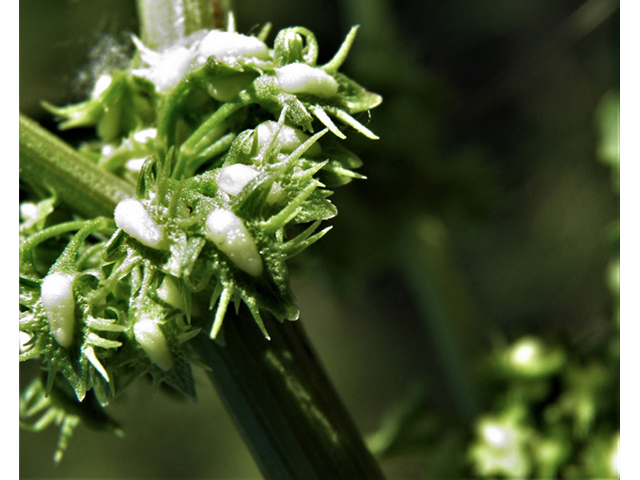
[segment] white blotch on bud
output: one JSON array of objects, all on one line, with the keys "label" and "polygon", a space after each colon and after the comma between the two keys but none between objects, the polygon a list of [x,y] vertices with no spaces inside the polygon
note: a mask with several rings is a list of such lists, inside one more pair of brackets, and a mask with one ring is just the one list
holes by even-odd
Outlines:
[{"label": "white blotch on bud", "polygon": [[32,336],[26,332],[20,331],[19,334],[19,350],[20,354],[25,352],[31,348],[31,346],[27,346],[28,342],[31,340]]},{"label": "white blotch on bud", "polygon": [[102,75],[97,80],[92,92],[92,98],[97,99],[111,84],[113,78],[109,75]]},{"label": "white blotch on bud", "polygon": [[160,249],[164,248],[166,242],[162,231],[149,214],[142,203],[132,198],[128,198],[120,202],[116,207],[114,214],[114,218],[117,226],[146,246],[156,249]]},{"label": "white blotch on bud", "polygon": [[303,63],[293,63],[276,69],[276,76],[279,84],[284,91],[290,93],[302,93],[311,94],[322,97],[332,97],[338,92],[338,83],[333,77],[322,70]]},{"label": "white blotch on bud", "polygon": [[173,307],[177,309],[185,310],[185,306],[180,290],[173,279],[168,276],[164,278],[162,283],[160,287],[157,291],[159,298]]},{"label": "white blotch on bud", "polygon": [[165,371],[171,370],[174,366],[174,362],[165,337],[159,327],[158,323],[152,318],[147,317],[143,315],[134,325],[134,333],[136,340],[153,362]]},{"label": "white blotch on bud", "polygon": [[[277,139],[277,143],[281,148],[281,153],[291,153],[303,143],[310,138],[307,134],[296,128],[287,125],[283,125],[278,134]],[[273,136],[277,130],[278,126],[277,122],[270,120],[260,124],[256,129],[259,147],[262,151],[271,141]],[[322,150],[318,143],[315,143],[305,151],[304,156],[313,157],[319,156]]]},{"label": "white blotch on bud", "polygon": [[23,221],[32,221],[37,220],[38,216],[38,208],[36,204],[32,202],[25,202],[20,204],[19,210],[20,212],[20,216]]},{"label": "white blotch on bud", "polygon": [[145,143],[156,138],[157,134],[157,129],[153,128],[150,128],[138,131],[133,134],[133,140],[140,143]]},{"label": "white blotch on bud", "polygon": [[58,273],[52,273],[43,279],[41,286],[41,299],[49,321],[50,330],[56,342],[67,349],[73,342],[75,319],[74,311],[75,309],[75,299],[72,286],[73,279],[73,275]]},{"label": "white blotch on bud", "polygon": [[[221,168],[217,176],[217,182],[220,189],[229,194],[234,196],[241,192],[244,187],[252,180],[258,176],[258,172],[253,167],[242,164],[235,164]],[[266,203],[271,204],[281,199],[284,194],[282,187],[276,182],[274,182],[267,196]]]},{"label": "white blotch on bud", "polygon": [[223,209],[216,209],[209,214],[206,221],[206,228],[209,236],[218,249],[228,256],[237,267],[251,275],[256,277],[262,274],[263,270],[263,263],[254,240],[242,221],[233,212]]},{"label": "white blotch on bud", "polygon": [[269,57],[269,50],[265,43],[256,37],[243,35],[235,32],[231,32],[216,30],[212,30],[203,38],[199,45],[198,50],[200,57],[204,59],[213,56],[227,60],[225,57],[237,57],[241,56],[248,57],[255,57],[266,61]]}]

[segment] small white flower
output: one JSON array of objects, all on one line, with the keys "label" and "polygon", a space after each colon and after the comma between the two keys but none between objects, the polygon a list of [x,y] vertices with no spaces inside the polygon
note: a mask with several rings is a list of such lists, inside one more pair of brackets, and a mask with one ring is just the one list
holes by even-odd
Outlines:
[{"label": "small white flower", "polygon": [[170,277],[166,276],[163,281],[160,287],[157,291],[158,297],[173,307],[184,311],[185,307],[183,299],[180,291],[174,280]]},{"label": "small white flower", "polygon": [[116,225],[141,243],[151,248],[158,249],[162,249],[166,246],[166,241],[162,231],[149,214],[141,202],[131,197],[120,202],[116,207],[114,214]]},{"label": "small white flower", "polygon": [[36,204],[32,202],[24,202],[20,204],[20,216],[23,221],[32,221],[37,220],[38,216],[38,208]]},{"label": "small white flower", "polygon": [[235,63],[237,57],[254,57],[263,60],[269,59],[269,50],[265,43],[256,37],[243,35],[235,32],[212,30],[203,38],[198,47],[199,61],[201,62],[206,61],[206,58],[213,56],[231,64]]},{"label": "small white flower", "polygon": [[155,319],[143,315],[134,325],[134,334],[137,341],[152,361],[161,368],[166,371],[170,370],[174,367],[174,362],[165,337]]},{"label": "small white flower", "polygon": [[112,81],[112,77],[109,75],[102,75],[97,80],[92,92],[92,98],[97,99],[110,85]]},{"label": "small white flower", "polygon": [[57,343],[63,347],[67,348],[73,343],[73,339],[75,322],[75,299],[72,286],[73,279],[73,275],[58,273],[52,273],[46,276],[41,285],[41,299],[49,321],[50,330]]},{"label": "small white flower", "polygon": [[223,209],[216,209],[209,214],[206,221],[206,226],[207,232],[210,238],[219,250],[223,252],[237,267],[251,275],[256,277],[261,275],[263,271],[263,263],[254,240],[241,219],[236,216],[233,212]]},{"label": "small white flower", "polygon": [[295,94],[302,93],[311,94],[322,97],[332,97],[338,92],[338,83],[333,77],[319,68],[315,68],[303,63],[293,63],[276,69],[276,77],[282,89],[286,92]]},{"label": "small white flower", "polygon": [[[234,196],[240,193],[245,186],[252,180],[257,177],[259,173],[252,167],[243,164],[235,164],[221,168],[217,176],[217,181],[219,188],[230,195]],[[284,194],[282,187],[276,182],[274,182],[266,199],[267,204],[271,204],[281,199]]]}]

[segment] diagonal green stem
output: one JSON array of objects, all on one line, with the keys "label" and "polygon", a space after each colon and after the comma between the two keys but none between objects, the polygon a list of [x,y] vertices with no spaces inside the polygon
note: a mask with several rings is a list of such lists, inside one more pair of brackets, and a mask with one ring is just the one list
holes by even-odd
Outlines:
[{"label": "diagonal green stem", "polygon": [[124,199],[135,195],[134,186],[98,167],[70,146],[26,116],[20,113],[19,135],[20,179],[30,184],[54,191],[57,197],[80,214],[88,218],[99,216],[111,217],[117,203]]}]

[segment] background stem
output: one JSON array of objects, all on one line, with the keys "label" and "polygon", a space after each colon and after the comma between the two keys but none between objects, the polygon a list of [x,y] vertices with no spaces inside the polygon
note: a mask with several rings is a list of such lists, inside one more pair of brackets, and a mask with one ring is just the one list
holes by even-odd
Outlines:
[{"label": "background stem", "polygon": [[199,30],[218,28],[225,28],[231,1],[191,0],[137,0],[138,13],[140,24],[142,42],[151,48],[160,50]]},{"label": "background stem", "polygon": [[240,316],[226,319],[223,328],[225,346],[221,346],[202,334],[190,342],[203,362],[212,368],[208,373],[261,471],[266,478],[281,479],[370,479],[383,478],[381,472],[319,362],[299,322],[280,323],[265,314],[265,325],[272,337],[268,342],[247,313],[241,311]]}]

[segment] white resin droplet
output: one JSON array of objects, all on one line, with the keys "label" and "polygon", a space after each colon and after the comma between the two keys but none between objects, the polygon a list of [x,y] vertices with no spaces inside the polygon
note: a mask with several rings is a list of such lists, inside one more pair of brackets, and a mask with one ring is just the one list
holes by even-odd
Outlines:
[{"label": "white resin droplet", "polygon": [[212,56],[218,57],[237,56],[256,57],[260,59],[265,60],[269,58],[269,50],[265,43],[255,37],[243,35],[235,32],[228,32],[217,30],[211,30],[201,42],[198,48],[198,52],[200,56],[206,58]]},{"label": "white resin droplet", "polygon": [[330,97],[336,94],[338,90],[338,83],[333,77],[322,70],[303,63],[293,63],[280,68],[276,69],[276,74],[278,82],[284,91],[291,93],[304,93],[311,94],[323,97]]},{"label": "white resin droplet", "polygon": [[173,307],[184,311],[185,307],[183,299],[179,288],[175,282],[172,278],[168,276],[164,278],[162,283],[160,287],[157,291],[158,297]]},{"label": "white resin droplet", "polygon": [[233,212],[223,209],[216,209],[210,213],[206,221],[206,227],[209,236],[219,250],[229,257],[232,262],[239,268],[251,275],[256,277],[262,274],[263,270],[263,263],[254,240],[242,221]]},{"label": "white resin droplet", "polygon": [[114,218],[117,226],[146,246],[156,249],[163,249],[166,242],[161,230],[149,214],[142,203],[132,198],[121,201],[117,206],[114,213]]},{"label": "white resin droplet", "polygon": [[57,343],[63,347],[68,348],[73,342],[75,319],[74,311],[75,309],[75,299],[72,286],[73,276],[68,274],[58,273],[51,273],[43,281],[41,287],[41,299],[48,318],[51,332]]},{"label": "white resin droplet", "polygon": [[[258,172],[253,167],[242,164],[235,164],[221,168],[217,176],[218,187],[225,192],[234,196],[240,193],[245,186],[252,180],[258,176]],[[271,204],[281,199],[284,194],[282,187],[276,182],[274,182],[266,199],[267,203]]]},{"label": "white resin droplet", "polygon": [[92,92],[92,98],[97,99],[110,85],[112,81],[112,77],[109,75],[103,75],[98,78]]},{"label": "white resin droplet", "polygon": [[152,361],[161,368],[166,371],[171,370],[174,365],[173,358],[167,344],[166,338],[160,329],[158,324],[154,319],[143,316],[134,324],[134,334],[137,341]]}]

